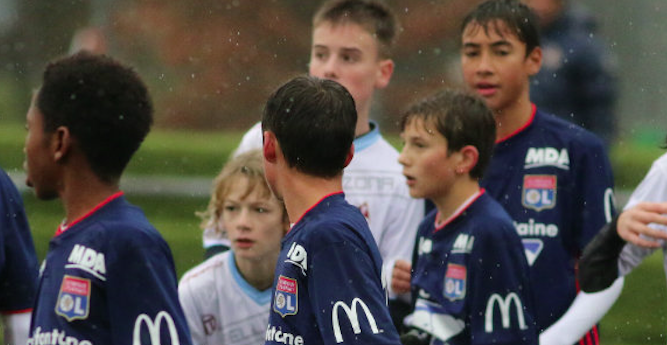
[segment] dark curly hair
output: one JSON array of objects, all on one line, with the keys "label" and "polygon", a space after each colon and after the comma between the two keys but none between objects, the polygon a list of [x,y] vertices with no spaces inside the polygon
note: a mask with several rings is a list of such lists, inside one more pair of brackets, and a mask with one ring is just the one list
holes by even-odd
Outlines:
[{"label": "dark curly hair", "polygon": [[95,174],[104,181],[111,182],[119,179],[132,156],[139,147],[150,130],[153,120],[153,107],[147,88],[136,72],[107,56],[83,52],[54,61],[49,64],[44,71],[42,85],[37,94],[36,105],[43,115],[45,132],[52,132],[62,126],[67,127],[85,156]]}]

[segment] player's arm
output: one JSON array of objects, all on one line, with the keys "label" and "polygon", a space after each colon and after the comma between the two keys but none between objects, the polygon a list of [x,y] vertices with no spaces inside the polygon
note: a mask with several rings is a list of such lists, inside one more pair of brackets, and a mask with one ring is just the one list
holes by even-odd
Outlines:
[{"label": "player's arm", "polygon": [[[405,279],[405,263],[411,259],[416,237],[417,229],[424,216],[424,201],[420,199],[416,199],[410,198],[407,191],[402,195],[398,195],[392,198],[392,204],[388,214],[389,219],[384,223],[388,227],[383,233],[383,237],[378,245],[381,254],[385,261],[384,264],[385,276],[393,279],[394,275],[394,268],[398,260],[404,261],[399,268],[398,274]],[[409,276],[407,280],[403,279],[401,284],[397,286],[398,290],[394,290],[394,284],[390,284],[389,291],[392,294],[403,294],[409,292]]]},{"label": "player's arm", "polygon": [[[667,217],[663,215],[667,213],[667,202],[655,203],[644,202],[638,204],[633,207],[622,212],[617,223],[617,232],[621,239],[638,246],[648,248],[658,248],[662,244],[657,240],[667,240],[667,233],[648,225],[651,224],[659,224],[663,226],[667,226]],[[667,200],[667,195],[664,196]]]},{"label": "player's arm", "polygon": [[572,165],[575,182],[574,189],[577,193],[576,202],[572,211],[575,216],[574,220],[577,245],[576,252],[581,253],[586,246],[597,234],[604,225],[612,221],[616,213],[613,191],[613,178],[611,166],[607,155],[601,141],[596,137],[588,136],[585,143],[581,143],[580,148],[573,148],[569,150],[573,160]]},{"label": "player's arm", "polygon": [[555,323],[540,334],[539,341],[540,345],[569,345],[577,343],[591,328],[597,324],[613,305],[620,295],[624,284],[624,276],[616,279],[610,287],[594,293],[579,292],[577,296],[564,315]]},{"label": "player's arm", "polygon": [[106,288],[110,325],[112,337],[111,342],[115,344],[148,344],[167,343],[184,345],[191,344],[191,338],[183,312],[178,299],[177,282],[174,265],[168,245],[159,236],[136,231],[126,231],[119,230],[109,241],[112,248],[107,251],[107,273]]},{"label": "player's arm", "polygon": [[31,317],[31,310],[15,313],[2,313],[1,316],[4,334],[4,344],[10,345],[19,344],[26,344],[28,340]]},{"label": "player's arm", "polygon": [[[523,248],[511,223],[501,225],[505,231],[495,231],[491,229],[482,235],[476,235],[473,250],[469,260],[469,282],[467,299],[470,306],[470,324],[471,344],[489,344],[493,343],[508,344],[537,344],[538,331],[535,322],[535,315],[527,263]],[[497,230],[501,230],[499,225]]]},{"label": "player's arm", "polygon": [[346,240],[344,241],[331,242],[323,246],[317,246],[318,250],[313,253],[312,263],[308,271],[309,297],[311,301],[318,326],[322,333],[324,344],[338,344],[342,342],[346,344],[399,344],[399,338],[388,311],[386,293],[383,288],[379,271],[368,252],[368,248],[360,247],[358,242]]}]

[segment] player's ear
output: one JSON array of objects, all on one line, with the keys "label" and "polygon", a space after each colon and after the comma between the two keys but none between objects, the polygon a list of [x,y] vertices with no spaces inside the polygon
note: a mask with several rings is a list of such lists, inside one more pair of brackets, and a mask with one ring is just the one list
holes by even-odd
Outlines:
[{"label": "player's ear", "polygon": [[457,163],[456,170],[457,173],[469,173],[477,164],[479,157],[479,152],[476,147],[470,145],[466,145],[459,151],[460,159]]},{"label": "player's ear", "polygon": [[389,59],[384,59],[379,61],[379,64],[376,77],[375,88],[380,89],[387,87],[393,74],[395,64],[394,64],[393,60]]},{"label": "player's ear", "polygon": [[51,145],[53,152],[53,158],[55,162],[63,162],[63,161],[72,148],[73,142],[73,137],[72,137],[68,127],[60,126],[53,132],[51,140]]},{"label": "player's ear", "polygon": [[353,158],[354,154],[354,145],[353,143],[350,147],[350,148],[345,161],[344,167],[346,167],[349,165]]},{"label": "player's ear", "polygon": [[540,46],[533,48],[533,49],[527,56],[525,60],[526,70],[529,76],[532,76],[538,73],[541,67],[542,61],[542,51]]},{"label": "player's ear", "polygon": [[272,163],[276,163],[276,139],[274,133],[267,131],[263,131],[263,152],[264,158],[267,162]]}]

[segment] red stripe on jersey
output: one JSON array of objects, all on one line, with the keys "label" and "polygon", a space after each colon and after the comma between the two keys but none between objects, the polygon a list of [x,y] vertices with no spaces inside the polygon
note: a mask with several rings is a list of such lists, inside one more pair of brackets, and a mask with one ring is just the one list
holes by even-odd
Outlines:
[{"label": "red stripe on jersey", "polygon": [[106,199],[100,203],[87,213],[75,220],[69,224],[62,224],[58,227],[56,232],[54,236],[55,237],[59,235],[79,222],[85,219],[110,202],[124,194],[122,191],[119,191],[110,196]]},{"label": "red stripe on jersey", "polygon": [[1,312],[4,315],[20,314],[32,312],[34,310],[31,308],[27,309],[15,310],[5,310]]},{"label": "red stripe on jersey", "polygon": [[536,108],[535,104],[531,104],[532,113],[529,119],[525,124],[515,131],[504,137],[500,139],[495,142],[497,144],[506,140],[516,135],[526,129],[533,121],[534,120],[537,108]]},{"label": "red stripe on jersey", "polygon": [[342,192],[344,191],[337,191],[339,192],[334,192],[324,196],[318,201],[304,212],[298,219],[298,220],[291,225],[290,228],[287,233],[289,233],[294,226],[308,213],[325,199],[331,196],[344,193]]},{"label": "red stripe on jersey", "polygon": [[439,212],[437,213],[435,221],[435,226],[434,233],[442,229],[450,223],[466,210],[470,205],[476,201],[479,197],[485,193],[485,188],[481,188],[467,200],[448,218],[443,222],[440,221],[441,217],[441,213]]}]

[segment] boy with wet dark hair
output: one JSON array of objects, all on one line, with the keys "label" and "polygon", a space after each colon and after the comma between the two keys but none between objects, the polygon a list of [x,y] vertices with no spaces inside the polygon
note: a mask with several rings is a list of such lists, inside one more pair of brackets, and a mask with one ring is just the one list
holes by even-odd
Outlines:
[{"label": "boy with wet dark hair", "polygon": [[[395,14],[385,1],[373,0],[333,0],[324,2],[313,17],[312,40],[308,70],[309,75],[338,82],[346,88],[354,99],[358,117],[355,129],[355,158],[344,171],[343,186],[347,201],[361,210],[367,220],[384,262],[386,275],[390,277],[396,259],[409,260],[414,242],[416,226],[424,215],[424,201],[410,198],[400,166],[397,162],[398,152],[385,139],[377,122],[371,120],[371,110],[374,94],[389,85],[394,69],[392,53],[399,30],[399,24]],[[410,286],[401,288],[390,286],[390,308],[396,324],[401,325],[403,316],[409,311],[409,296],[405,294],[397,298],[396,293],[407,293]],[[245,135],[236,153],[261,146],[261,132],[259,126],[255,126]]]},{"label": "boy with wet dark hair", "polygon": [[412,197],[430,199],[436,207],[420,224],[413,256],[411,281],[414,310],[409,319],[411,329],[400,338],[404,344],[537,344],[537,329],[534,321],[532,293],[527,264],[522,245],[509,216],[498,203],[481,188],[478,183],[491,157],[495,135],[495,123],[491,112],[479,98],[457,91],[446,90],[417,102],[406,111],[401,123],[404,146],[399,158]]},{"label": "boy with wet dark hair", "polygon": [[34,95],[27,117],[27,135],[25,144],[27,184],[33,187],[38,198],[45,200],[60,198],[65,210],[65,218],[52,239],[42,267],[28,344],[80,344],[154,343],[190,344],[190,335],[178,300],[176,274],[170,249],[159,233],[148,221],[141,210],[127,202],[119,188],[120,177],[126,165],[149,131],[152,120],[152,107],[147,88],[136,73],[109,57],[79,53],[50,63],[44,72],[42,86]]},{"label": "boy with wet dark hair", "polygon": [[[538,110],[531,102],[529,92],[529,79],[539,71],[542,60],[536,18],[527,6],[512,0],[490,0],[481,4],[465,18],[461,27],[461,58],[464,80],[468,87],[482,97],[493,112],[497,127],[495,151],[488,170],[480,183],[505,209],[512,218],[517,231],[521,237],[531,270],[531,280],[536,298],[536,318],[541,332],[561,317],[577,294],[576,263],[583,249],[605,223],[612,219],[615,212],[613,202],[613,179],[610,164],[601,140],[586,130]],[[598,331],[595,327],[584,340],[586,344],[596,344],[599,340]]]},{"label": "boy with wet dark hair", "polygon": [[263,146],[266,179],[276,196],[283,200],[292,226],[283,241],[274,280],[274,292],[266,335],[266,344],[399,344],[399,338],[388,311],[382,273],[382,260],[365,219],[359,210],[346,202],[342,189],[343,168],[351,161],[354,153],[353,140],[357,118],[354,100],[345,88],[336,82],[312,77],[296,77],[280,87],[269,99],[265,108],[262,124],[264,141]]}]

